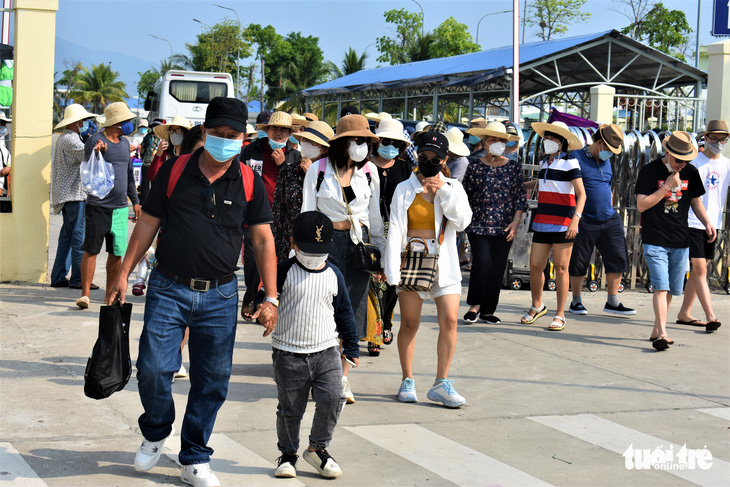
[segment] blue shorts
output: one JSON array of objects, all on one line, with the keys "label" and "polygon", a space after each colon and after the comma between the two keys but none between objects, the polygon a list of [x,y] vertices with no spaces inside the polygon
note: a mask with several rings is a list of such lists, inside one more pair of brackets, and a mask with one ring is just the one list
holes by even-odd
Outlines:
[{"label": "blue shorts", "polygon": [[649,274],[654,290],[668,290],[673,296],[680,296],[683,292],[684,277],[686,273],[689,255],[689,248],[670,248],[648,244],[644,244],[644,258],[648,266]]}]

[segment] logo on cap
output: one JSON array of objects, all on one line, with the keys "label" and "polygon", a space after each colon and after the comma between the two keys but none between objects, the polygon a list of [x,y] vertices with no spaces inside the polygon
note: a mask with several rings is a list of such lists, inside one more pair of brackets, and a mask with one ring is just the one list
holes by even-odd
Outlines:
[{"label": "logo on cap", "polygon": [[319,226],[316,226],[315,229],[316,236],[315,239],[317,242],[323,242],[322,238],[321,233],[323,229],[323,225]]}]

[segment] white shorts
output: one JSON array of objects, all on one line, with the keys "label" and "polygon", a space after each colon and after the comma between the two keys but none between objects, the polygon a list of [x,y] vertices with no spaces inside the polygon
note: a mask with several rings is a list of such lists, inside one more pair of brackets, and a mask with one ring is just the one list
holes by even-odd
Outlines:
[{"label": "white shorts", "polygon": [[[454,294],[457,295],[461,295],[461,283],[452,284],[442,287],[438,283],[439,272],[438,274],[438,270],[435,276],[433,285],[430,291],[425,292],[419,291],[418,294],[422,300],[439,298],[441,296]],[[429,253],[436,253],[437,243],[436,239],[426,239]],[[397,289],[398,294],[405,290]]]}]

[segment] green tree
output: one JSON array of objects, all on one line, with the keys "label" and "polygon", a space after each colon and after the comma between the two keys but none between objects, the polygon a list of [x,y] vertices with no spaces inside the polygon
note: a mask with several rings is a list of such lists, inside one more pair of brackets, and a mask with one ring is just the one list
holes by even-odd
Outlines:
[{"label": "green tree", "polygon": [[267,69],[265,58],[267,52],[278,49],[283,41],[283,37],[277,33],[275,29],[270,25],[263,27],[258,24],[250,24],[244,31],[244,36],[248,42],[256,45],[256,57],[259,61],[261,68],[261,86],[259,92],[259,99],[263,111],[264,103],[264,88]]},{"label": "green tree", "polygon": [[543,41],[549,40],[554,36],[559,36],[565,34],[568,30],[569,25],[576,23],[585,22],[591,17],[591,13],[580,12],[587,0],[533,0],[529,5],[529,11],[527,16],[526,23],[531,26],[536,26],[541,29],[535,33]]},{"label": "green tree", "polygon": [[435,57],[445,57],[479,51],[481,47],[474,42],[471,34],[466,25],[456,21],[453,17],[449,17],[433,31],[434,43],[430,53]]},{"label": "green tree", "polygon": [[137,92],[141,97],[145,96],[148,92],[153,90],[155,84],[160,77],[160,74],[158,70],[154,68],[151,68],[144,72],[137,72],[140,78],[137,84]]},{"label": "green tree", "polygon": [[221,22],[215,24],[204,32],[197,35],[197,41],[192,44],[186,44],[189,55],[178,54],[173,56],[171,61],[180,65],[187,69],[202,71],[224,72],[235,76],[238,59],[249,57],[252,53],[251,46],[245,39],[243,30],[237,21],[226,18]]},{"label": "green tree", "polygon": [[[277,48],[267,51],[264,57],[265,63],[269,68],[266,72],[266,83],[271,91],[281,87],[283,81],[292,70],[296,67],[304,68],[304,62],[306,58],[306,71],[310,73],[317,73],[321,79],[323,60],[323,53],[318,44],[319,38],[311,36],[303,37],[300,32],[292,32],[279,42]],[[314,79],[315,85],[320,79]]]},{"label": "green tree", "polygon": [[78,75],[77,83],[71,96],[77,103],[90,105],[93,113],[101,113],[104,108],[108,103],[122,101],[129,96],[126,91],[126,84],[118,79],[119,73],[112,70],[108,64],[102,63],[96,65],[92,65],[91,69],[85,68]]},{"label": "green tree", "polygon": [[[689,35],[693,32],[687,20],[684,12],[680,10],[669,10],[661,3],[656,3],[646,17],[638,30],[634,29],[636,33],[635,38],[644,42],[653,47],[682,61],[686,60],[684,52],[689,42]],[[627,34],[631,32],[634,25],[623,28],[621,32]]]},{"label": "green tree", "polygon": [[333,78],[337,78],[351,74],[364,69],[368,55],[365,51],[360,55],[351,47],[347,50],[340,65],[340,67],[331,61],[327,61],[326,67]]},{"label": "green tree", "polygon": [[381,54],[377,59],[379,62],[387,62],[393,65],[406,63],[411,61],[405,51],[414,44],[416,39],[422,31],[423,19],[421,13],[412,13],[405,9],[393,9],[385,12],[384,17],[386,22],[394,25],[394,34],[389,36],[382,36],[377,38],[376,43],[376,47]]},{"label": "green tree", "polygon": [[656,4],[656,0],[613,0],[611,9],[625,16],[632,24],[622,30],[622,33],[628,34],[631,38],[640,39],[643,33],[643,24],[649,14]]},{"label": "green tree", "polygon": [[287,77],[283,78],[280,86],[269,91],[269,95],[270,101],[288,100],[279,108],[285,111],[296,111],[299,113],[304,113],[305,101],[301,91],[318,83],[327,73],[327,67],[317,57],[310,54],[305,54],[296,65],[292,65],[291,72],[287,73]]},{"label": "green tree", "polygon": [[[71,63],[64,61],[64,64],[67,69],[63,71],[61,78],[54,82],[54,119],[57,121],[61,120],[64,109],[72,102],[72,98],[71,93],[73,93],[78,82],[79,73],[84,69],[80,62],[75,62]],[[54,78],[58,74],[54,72]]]}]

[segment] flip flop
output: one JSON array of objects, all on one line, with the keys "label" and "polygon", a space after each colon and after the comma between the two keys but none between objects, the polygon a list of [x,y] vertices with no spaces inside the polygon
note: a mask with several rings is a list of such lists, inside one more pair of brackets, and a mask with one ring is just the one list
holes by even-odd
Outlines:
[{"label": "flip flop", "polygon": [[[649,341],[652,342],[654,342],[659,339],[657,338],[650,337]],[[671,345],[675,343],[674,340],[667,340],[667,344]]]},{"label": "flip flop", "polygon": [[693,326],[706,326],[706,323],[705,323],[700,320],[696,319],[689,321],[681,320],[677,319],[676,322],[678,324]]},{"label": "flip flop", "polygon": [[[521,324],[531,324],[535,322],[539,318],[547,314],[547,307],[543,304],[541,308],[539,309],[532,307],[525,313],[521,319]],[[529,316],[529,311],[534,311],[536,314],[533,316]]]},{"label": "flip flop", "polygon": [[707,323],[706,326],[706,332],[710,332],[710,333],[715,331],[721,326],[721,322],[717,320],[713,320],[713,321]]},{"label": "flip flop", "polygon": [[652,346],[658,351],[663,351],[668,349],[669,348],[669,344],[667,340],[662,338],[660,338],[652,342]]}]

